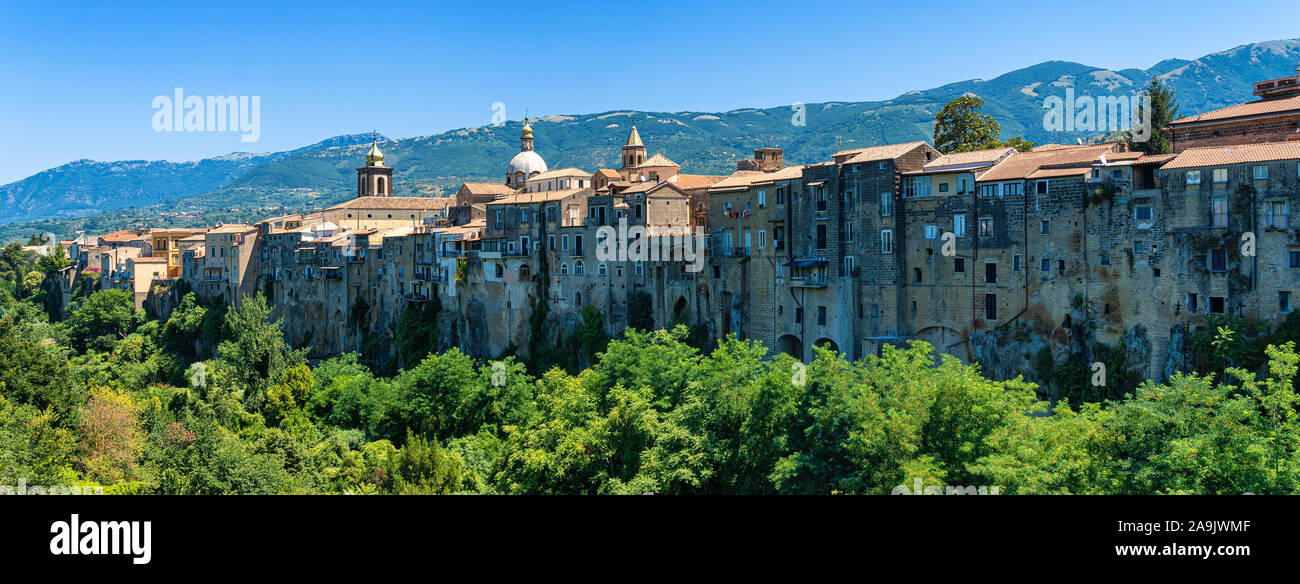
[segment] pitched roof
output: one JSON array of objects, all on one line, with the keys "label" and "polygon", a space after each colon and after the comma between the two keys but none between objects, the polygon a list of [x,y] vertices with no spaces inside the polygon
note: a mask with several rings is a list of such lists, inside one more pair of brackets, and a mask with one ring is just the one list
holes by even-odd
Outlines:
[{"label": "pitched roof", "polygon": [[1285,160],[1300,160],[1300,142],[1275,142],[1245,145],[1190,148],[1175,156],[1171,161],[1164,165],[1161,169],[1173,169]]},{"label": "pitched roof", "polygon": [[137,263],[167,263],[167,257],[138,257],[136,258],[129,258],[132,262]]},{"label": "pitched roof", "polygon": [[595,174],[618,180],[621,175],[617,171],[610,169],[598,169]]},{"label": "pitched roof", "polygon": [[331,206],[326,210],[355,209],[400,210],[425,210],[440,209],[454,204],[454,197],[399,197],[377,196],[362,196]]},{"label": "pitched roof", "polygon": [[585,192],[592,193],[592,189],[588,188],[584,189],[567,189],[522,193],[513,194],[487,203],[488,206],[497,205],[506,205],[531,204],[558,201],[571,196]]},{"label": "pitched roof", "polygon": [[1045,167],[1051,167],[1055,170],[1071,169],[1063,174],[1049,173],[1055,175],[1073,175],[1075,169],[1081,170],[1101,160],[1102,155],[1109,153],[1119,147],[1117,142],[1075,147],[1059,148],[1040,151],[1016,152],[980,176],[978,180],[982,182],[1004,180],[1025,179]]},{"label": "pitched roof", "polygon": [[645,167],[675,167],[680,168],[680,165],[679,165],[660,153],[656,153],[644,162],[638,165],[638,168]]},{"label": "pitched roof", "polygon": [[910,175],[919,175],[959,171],[972,172],[995,165],[1017,152],[1013,147],[1001,148],[954,153],[943,155],[928,163],[919,171],[904,173]]},{"label": "pitched roof", "polygon": [[559,169],[549,170],[530,177],[526,180],[530,181],[545,180],[560,177],[570,177],[575,176],[590,177],[592,173],[586,171],[575,167],[568,167]]},{"label": "pitched roof", "polygon": [[842,163],[851,164],[887,160],[897,158],[906,154],[919,147],[928,146],[924,140],[900,144],[894,144],[870,147],[839,152],[833,156],[837,159],[842,156],[850,156]]},{"label": "pitched roof", "polygon": [[645,146],[642,142],[641,138],[634,123],[630,132],[625,146]]},{"label": "pitched roof", "polygon": [[772,172],[767,172],[748,170],[738,170],[722,180],[717,182],[710,188],[710,192],[724,192],[745,190],[755,185],[762,184],[769,184],[778,180],[785,180],[798,179],[802,177],[803,166],[791,166]]},{"label": "pitched roof", "polygon": [[508,185],[501,183],[471,182],[462,183],[461,188],[467,190],[469,193],[479,195],[492,195],[499,194],[504,195],[513,194],[517,190]]},{"label": "pitched roof", "polygon": [[225,224],[209,230],[206,232],[209,234],[247,233],[253,231],[257,231],[257,228],[246,224]]},{"label": "pitched roof", "polygon": [[102,239],[107,242],[114,243],[122,243],[140,240],[144,238],[137,230],[120,230],[103,236]]},{"label": "pitched roof", "polygon": [[642,181],[634,184],[620,191],[620,194],[637,193],[651,193],[656,191],[663,187],[671,187],[674,191],[682,192],[681,188],[673,183],[668,181]]},{"label": "pitched roof", "polygon": [[669,180],[684,190],[706,188],[711,186],[726,178],[726,176],[710,175],[677,174]]},{"label": "pitched roof", "polygon": [[1193,116],[1186,117],[1170,122],[1170,126],[1203,122],[1218,121],[1242,117],[1268,115],[1293,112],[1300,113],[1300,94],[1292,97],[1259,100],[1257,101],[1234,105]]}]

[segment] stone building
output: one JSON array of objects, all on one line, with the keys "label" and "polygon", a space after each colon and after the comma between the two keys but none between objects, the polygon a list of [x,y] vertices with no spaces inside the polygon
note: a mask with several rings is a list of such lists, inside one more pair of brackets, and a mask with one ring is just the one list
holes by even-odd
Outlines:
[{"label": "stone building", "polygon": [[1300,67],[1296,75],[1254,83],[1254,95],[1261,98],[1255,101],[1226,107],[1173,121],[1165,130],[1170,135],[1172,151],[1178,153],[1190,148],[1201,147],[1239,145],[1274,142],[1300,141]]}]

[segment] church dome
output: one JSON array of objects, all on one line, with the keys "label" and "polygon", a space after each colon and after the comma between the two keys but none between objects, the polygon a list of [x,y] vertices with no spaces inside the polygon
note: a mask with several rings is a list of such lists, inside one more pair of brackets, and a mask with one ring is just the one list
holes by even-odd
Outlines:
[{"label": "church dome", "polygon": [[513,157],[509,163],[508,168],[508,173],[511,177],[517,172],[522,172],[525,178],[529,177],[534,173],[546,172],[548,169],[546,164],[542,157],[532,150],[526,150],[520,152]]}]

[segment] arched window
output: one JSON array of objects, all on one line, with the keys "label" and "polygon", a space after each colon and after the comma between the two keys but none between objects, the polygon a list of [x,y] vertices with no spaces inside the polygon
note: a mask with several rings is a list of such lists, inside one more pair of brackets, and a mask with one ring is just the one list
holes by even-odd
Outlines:
[{"label": "arched window", "polygon": [[528,265],[521,265],[518,269],[517,276],[519,281],[525,281],[530,279],[531,273],[530,269]]},{"label": "arched window", "polygon": [[568,275],[569,273],[569,267],[567,263],[561,263],[560,268],[560,274],[563,275]]},{"label": "arched window", "polygon": [[381,176],[382,177],[378,177],[377,184],[377,190],[376,194],[382,195],[386,192],[385,187],[385,178]]},{"label": "arched window", "polygon": [[598,275],[603,276],[608,275],[608,269],[606,263],[600,263],[598,266]]},{"label": "arched window", "polygon": [[582,260],[575,260],[574,267],[574,275],[584,275],[584,264]]}]

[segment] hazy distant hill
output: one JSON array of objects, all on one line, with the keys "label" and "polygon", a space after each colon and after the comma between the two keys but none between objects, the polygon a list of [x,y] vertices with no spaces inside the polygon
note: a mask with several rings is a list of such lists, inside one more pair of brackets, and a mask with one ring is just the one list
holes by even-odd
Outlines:
[{"label": "hazy distant hill", "polygon": [[141,160],[109,162],[78,160],[0,187],[0,224],[44,218],[75,217],[132,206],[142,206],[216,190],[228,185],[251,170],[298,153],[371,141],[372,133],[334,137],[313,145],[286,152],[253,154],[237,153],[191,162],[145,161]]},{"label": "hazy distant hill", "polygon": [[[1167,59],[1147,69],[1112,71],[1066,61],[1049,61],[986,80],[966,80],[923,91],[912,91],[887,101],[806,103],[806,126],[793,125],[791,105],[726,112],[619,112],[550,116],[535,122],[536,148],[552,168],[575,166],[589,170],[615,165],[629,126],[635,122],[651,153],[662,152],[690,172],[726,174],[735,168],[735,161],[760,146],[783,146],[788,163],[824,160],[836,149],[931,138],[932,119],[945,102],[968,92],[986,99],[986,111],[1001,120],[1006,136],[1023,135],[1034,142],[1087,140],[1088,134],[1055,134],[1043,130],[1043,100],[1073,87],[1077,95],[1129,95],[1141,89],[1153,75],[1163,76],[1175,89],[1185,115],[1253,99],[1251,82],[1293,74],[1300,61],[1300,39],[1246,45],[1193,60]],[[348,197],[355,183],[353,169],[360,165],[371,138],[369,134],[338,137],[294,151],[270,154],[238,154],[187,163],[133,161],[112,163],[77,161],[1,187],[0,223],[73,216],[182,198],[187,209],[204,210],[277,204],[293,207],[323,206]],[[505,162],[518,150],[519,121],[496,127],[468,128],[430,136],[383,142],[387,164],[394,167],[397,194],[444,194],[464,179],[502,180]]]}]

